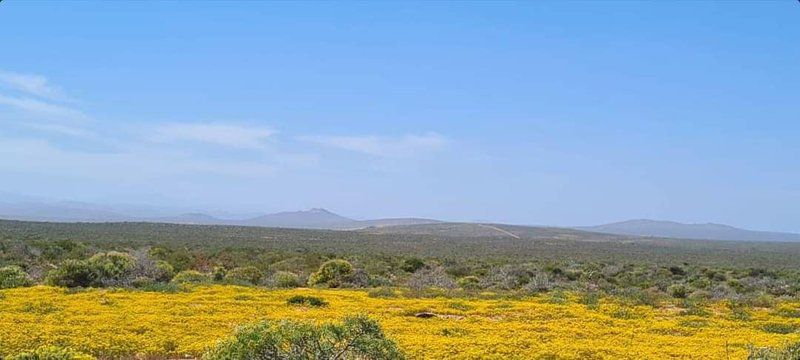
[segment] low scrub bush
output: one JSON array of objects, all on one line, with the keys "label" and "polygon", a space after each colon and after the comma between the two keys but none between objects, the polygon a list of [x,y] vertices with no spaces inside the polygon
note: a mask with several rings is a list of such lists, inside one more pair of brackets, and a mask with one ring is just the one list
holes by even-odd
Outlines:
[{"label": "low scrub bush", "polygon": [[299,276],[293,273],[285,271],[279,271],[274,274],[268,279],[267,284],[272,287],[281,288],[295,288],[301,286],[301,281]]},{"label": "low scrub bush", "polygon": [[322,285],[334,288],[342,286],[345,282],[354,272],[353,266],[347,261],[339,259],[334,260],[330,260],[322,264],[318,270],[318,271],[310,275],[308,282],[310,286]]},{"label": "low scrub bush", "polygon": [[6,360],[94,360],[95,358],[89,355],[74,351],[70,349],[54,347],[42,347],[32,351],[18,354],[7,357]]},{"label": "low scrub bush", "polygon": [[790,334],[796,332],[800,330],[800,326],[794,324],[788,323],[767,323],[762,328],[765,332],[779,334]]},{"label": "low scrub bush", "polygon": [[292,305],[296,305],[318,307],[324,307],[329,305],[324,299],[318,297],[299,295],[290,297],[287,301],[287,304]]},{"label": "low scrub bush", "polygon": [[211,278],[209,275],[193,270],[185,270],[180,272],[173,277],[172,282],[179,284],[203,284],[211,282]]},{"label": "low scrub bush", "polygon": [[17,266],[10,266],[0,267],[0,289],[3,289],[21,287],[30,286],[32,283],[28,276],[23,269]]},{"label": "low scrub bush", "polygon": [[74,260],[65,260],[59,267],[49,272],[46,278],[46,283],[53,286],[70,287],[68,288],[79,287],[89,287],[101,285],[100,280],[100,275],[97,270],[86,261]]},{"label": "low scrub bush", "polygon": [[768,347],[760,348],[751,347],[749,353],[748,360],[800,360],[800,343],[796,343],[785,347],[773,348]]},{"label": "low scrub bush", "polygon": [[346,317],[342,323],[330,323],[319,325],[303,322],[286,321],[274,322],[263,322],[241,328],[229,339],[222,341],[204,355],[203,360],[241,360],[264,359],[302,360],[315,359],[365,359],[398,360],[405,358],[395,343],[386,337],[377,322],[364,316]]},{"label": "low scrub bush", "polygon": [[260,283],[263,276],[263,273],[258,268],[251,266],[245,267],[238,267],[231,270],[226,273],[224,278],[226,282],[238,284],[256,285]]},{"label": "low scrub bush", "polygon": [[132,275],[136,265],[136,261],[133,256],[126,253],[112,251],[105,253],[98,253],[88,259],[87,264],[98,274],[98,280],[102,285],[111,286],[118,286],[124,284]]}]

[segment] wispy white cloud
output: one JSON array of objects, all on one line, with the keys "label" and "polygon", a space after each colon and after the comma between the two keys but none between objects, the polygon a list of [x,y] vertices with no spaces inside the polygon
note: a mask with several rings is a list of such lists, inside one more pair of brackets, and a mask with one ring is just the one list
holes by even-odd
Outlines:
[{"label": "wispy white cloud", "polygon": [[62,100],[66,99],[62,91],[57,87],[49,82],[47,78],[43,76],[34,74],[26,74],[4,71],[0,71],[0,83],[14,90],[38,97],[58,100]]},{"label": "wispy white cloud", "polygon": [[229,147],[244,149],[260,149],[264,148],[268,139],[276,133],[271,129],[266,127],[223,124],[180,123],[164,124],[157,127],[150,139],[157,142],[167,143],[180,142],[197,142]]},{"label": "wispy white cloud", "polygon": [[38,131],[78,137],[88,137],[95,136],[88,126],[92,121],[87,114],[69,104],[63,103],[67,98],[59,88],[49,82],[44,76],[28,74],[23,74],[5,71],[0,71],[0,125],[11,126],[19,126]]},{"label": "wispy white cloud", "polygon": [[326,136],[322,135],[312,136],[304,136],[300,137],[301,140],[335,148],[356,152],[373,156],[397,158],[415,156],[435,151],[442,148],[447,145],[448,141],[445,137],[435,133],[428,133],[426,134],[408,134],[398,137],[390,137],[370,135],[368,136]]},{"label": "wispy white cloud", "polygon": [[28,97],[20,97],[8,96],[0,94],[0,105],[5,105],[23,111],[38,115],[46,116],[51,119],[60,121],[67,120],[87,120],[88,116],[80,110],[75,109],[57,104]]}]

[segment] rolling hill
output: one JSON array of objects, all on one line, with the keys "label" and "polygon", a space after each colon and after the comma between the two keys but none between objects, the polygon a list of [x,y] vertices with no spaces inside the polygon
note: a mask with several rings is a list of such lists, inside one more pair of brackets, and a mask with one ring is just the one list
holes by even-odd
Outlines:
[{"label": "rolling hill", "polygon": [[640,219],[587,227],[579,227],[575,229],[597,232],[622,235],[662,237],[685,239],[727,240],[734,241],[767,241],[800,242],[800,234],[746,230],[726,225],[710,223],[702,224],[690,224],[668,221],[660,221],[644,219]]}]

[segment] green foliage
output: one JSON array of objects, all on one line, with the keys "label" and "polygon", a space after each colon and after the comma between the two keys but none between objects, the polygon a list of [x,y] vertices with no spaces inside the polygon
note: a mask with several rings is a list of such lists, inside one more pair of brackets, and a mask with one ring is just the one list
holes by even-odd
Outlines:
[{"label": "green foliage", "polygon": [[201,273],[197,271],[191,270],[185,270],[180,272],[173,277],[172,282],[179,284],[202,284],[211,282],[211,278],[209,275]]},{"label": "green foliage", "polygon": [[759,348],[751,347],[749,355],[747,359],[750,360],[800,360],[800,343],[796,343],[794,344],[779,348]]},{"label": "green foliage", "polygon": [[413,273],[425,266],[425,262],[421,259],[415,257],[413,258],[405,259],[401,267],[402,270],[405,271],[409,273]]},{"label": "green foliage", "polygon": [[463,288],[468,290],[477,289],[480,287],[480,280],[478,277],[474,276],[467,276],[460,278],[457,282],[459,287]]},{"label": "green foliage", "polygon": [[364,316],[347,317],[341,324],[331,323],[316,325],[310,323],[289,321],[273,322],[264,322],[243,327],[236,331],[233,337],[218,343],[216,347],[204,355],[203,360],[237,360],[270,359],[298,360],[327,359],[399,360],[405,357],[393,341],[385,337],[378,323]]},{"label": "green foliage", "polygon": [[154,280],[161,282],[168,282],[174,277],[175,271],[173,266],[167,262],[162,260],[158,260],[155,265],[156,269],[156,272]]},{"label": "green foliage", "polygon": [[224,280],[227,274],[227,270],[225,267],[221,266],[215,266],[213,270],[211,276],[213,280],[218,282]]},{"label": "green foliage", "polygon": [[287,300],[287,304],[292,305],[296,305],[316,307],[325,307],[329,305],[324,299],[317,297],[300,295],[296,295],[291,297]]},{"label": "green foliage", "polygon": [[788,334],[796,332],[800,330],[800,326],[790,323],[768,323],[761,327],[765,332],[779,334]]},{"label": "green foliage", "polygon": [[225,277],[225,281],[233,283],[256,285],[260,283],[263,276],[263,273],[258,268],[251,266],[245,267],[238,267],[231,270],[226,273]]},{"label": "green foliage", "polygon": [[689,289],[683,284],[674,284],[669,287],[668,292],[673,298],[677,298],[682,299],[687,297],[689,292]]},{"label": "green foliage", "polygon": [[112,284],[120,282],[132,274],[136,261],[130,254],[120,252],[111,251],[106,253],[99,253],[89,258],[88,265],[93,268],[97,273],[101,282]]},{"label": "green foliage", "polygon": [[301,284],[300,278],[295,274],[290,272],[284,271],[279,271],[271,276],[270,281],[270,285],[279,288],[295,288],[300,286]]},{"label": "green foliage", "polygon": [[322,264],[317,272],[313,273],[309,278],[309,285],[313,286],[316,285],[325,285],[329,287],[341,287],[345,280],[354,273],[354,268],[349,262],[339,259],[330,260]]},{"label": "green foliage", "polygon": [[22,268],[17,266],[9,265],[11,266],[0,267],[0,289],[3,289],[30,286],[32,282]]},{"label": "green foliage", "polygon": [[88,287],[99,286],[101,277],[96,268],[90,265],[87,261],[75,260],[65,260],[59,267],[49,272],[45,280],[49,285],[67,287],[71,288],[76,287]]},{"label": "green foliage", "polygon": [[398,297],[398,296],[397,292],[393,289],[388,287],[379,287],[381,288],[376,288],[371,290],[368,292],[368,296],[372,298],[394,298]]},{"label": "green foliage", "polygon": [[53,347],[42,347],[30,352],[26,352],[10,356],[5,360],[94,360],[95,358],[91,356],[65,348]]}]

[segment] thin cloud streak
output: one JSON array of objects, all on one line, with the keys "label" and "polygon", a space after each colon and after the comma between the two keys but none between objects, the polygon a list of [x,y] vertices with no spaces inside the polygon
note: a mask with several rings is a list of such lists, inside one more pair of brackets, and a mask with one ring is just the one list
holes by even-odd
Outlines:
[{"label": "thin cloud streak", "polygon": [[57,87],[51,84],[47,78],[43,76],[34,74],[26,74],[4,71],[0,71],[0,83],[17,91],[38,97],[54,100],[65,100],[66,98],[61,90]]},{"label": "thin cloud streak", "polygon": [[185,142],[196,142],[228,147],[244,149],[262,149],[266,146],[266,141],[276,133],[272,129],[264,127],[256,127],[236,125],[222,124],[182,123],[173,123],[159,126],[155,128],[150,140],[162,143]]},{"label": "thin cloud streak", "polygon": [[449,140],[441,135],[434,133],[420,134],[407,134],[400,137],[389,137],[372,135],[364,136],[302,136],[298,139],[305,141],[325,146],[379,157],[385,157],[400,158],[420,155],[438,150],[444,147],[448,144]]}]

